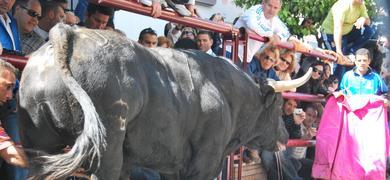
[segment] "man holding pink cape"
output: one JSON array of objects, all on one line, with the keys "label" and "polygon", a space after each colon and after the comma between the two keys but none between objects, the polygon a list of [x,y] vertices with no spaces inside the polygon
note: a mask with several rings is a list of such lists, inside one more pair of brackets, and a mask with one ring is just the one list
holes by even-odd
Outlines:
[{"label": "man holding pink cape", "polygon": [[379,95],[387,92],[388,90],[382,79],[378,75],[369,68],[370,59],[370,52],[366,49],[359,49],[356,53],[356,67],[344,75],[340,86],[341,92],[333,94],[329,99],[325,108],[317,135],[316,151],[312,174],[313,178],[343,180],[360,179],[373,180],[386,179],[386,160],[389,155],[389,148],[390,142],[387,118],[387,112],[385,106],[385,99]]}]

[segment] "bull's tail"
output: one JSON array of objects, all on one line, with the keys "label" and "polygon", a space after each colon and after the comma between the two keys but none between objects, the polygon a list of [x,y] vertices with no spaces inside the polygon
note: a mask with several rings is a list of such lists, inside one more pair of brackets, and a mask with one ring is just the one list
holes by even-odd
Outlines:
[{"label": "bull's tail", "polygon": [[73,77],[69,67],[70,55],[73,51],[71,43],[74,37],[74,30],[69,26],[62,24],[53,27],[50,33],[50,37],[54,50],[54,60],[61,70],[61,76],[64,83],[69,89],[79,103],[84,113],[84,125],[83,130],[76,140],[71,150],[67,153],[49,156],[39,156],[34,163],[38,163],[37,165],[41,166],[41,171],[39,176],[47,176],[51,179],[56,179],[65,177],[71,174],[83,165],[86,161],[90,162],[90,168],[92,163],[98,167],[100,164],[100,159],[106,147],[106,131],[104,125],[103,125],[92,101],[89,96]]}]

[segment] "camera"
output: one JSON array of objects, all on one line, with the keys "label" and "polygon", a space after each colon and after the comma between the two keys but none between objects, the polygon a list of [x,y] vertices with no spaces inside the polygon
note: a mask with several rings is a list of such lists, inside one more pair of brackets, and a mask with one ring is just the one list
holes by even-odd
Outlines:
[{"label": "camera", "polygon": [[300,108],[295,108],[294,110],[294,114],[298,115],[303,113],[303,110]]}]

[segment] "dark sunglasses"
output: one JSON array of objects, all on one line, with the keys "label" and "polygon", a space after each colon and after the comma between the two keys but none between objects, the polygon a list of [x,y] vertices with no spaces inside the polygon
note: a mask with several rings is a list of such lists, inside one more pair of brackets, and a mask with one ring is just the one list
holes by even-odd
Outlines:
[{"label": "dark sunglasses", "polygon": [[316,72],[320,75],[324,74],[322,73],[324,72],[320,70],[315,67],[313,67],[313,72]]},{"label": "dark sunglasses", "polygon": [[183,30],[182,35],[194,35],[194,33],[190,31],[184,31]]},{"label": "dark sunglasses", "polygon": [[331,83],[335,84],[338,84],[339,82],[340,81],[336,80]]},{"label": "dark sunglasses", "polygon": [[265,55],[264,58],[264,60],[266,60],[270,61],[274,63],[275,61],[276,60],[272,58],[268,55]]},{"label": "dark sunglasses", "polygon": [[42,16],[38,13],[33,10],[29,9],[26,7],[20,4],[19,5],[22,9],[26,10],[28,15],[34,18],[36,17],[38,20],[42,19]]},{"label": "dark sunglasses", "polygon": [[282,57],[280,57],[281,61],[285,62],[287,65],[291,65],[291,62],[290,62],[284,58]]}]

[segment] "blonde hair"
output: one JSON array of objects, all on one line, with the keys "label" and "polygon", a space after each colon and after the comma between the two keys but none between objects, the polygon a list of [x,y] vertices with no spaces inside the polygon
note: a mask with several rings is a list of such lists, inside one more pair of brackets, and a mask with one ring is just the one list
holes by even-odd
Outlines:
[{"label": "blonde hair", "polygon": [[171,40],[164,36],[160,36],[159,38],[158,36],[158,42],[157,46],[162,46],[160,45],[167,44],[168,46],[168,48],[172,48],[172,44]]},{"label": "blonde hair", "polygon": [[11,71],[15,76],[17,71],[17,70],[13,65],[8,62],[4,61],[5,60],[0,59],[0,75],[5,71],[3,70],[7,70]]},{"label": "blonde hair", "polygon": [[266,52],[270,52],[274,54],[274,55],[273,59],[274,57],[276,61],[278,61],[280,56],[279,55],[279,48],[275,46],[269,45],[265,46],[262,50],[261,49],[260,56],[263,56]]},{"label": "blonde hair", "polygon": [[291,56],[291,61],[289,66],[288,67],[285,71],[289,73],[291,73],[295,71],[296,65],[295,52],[291,50],[285,49],[281,51],[280,56],[281,57],[286,54],[289,54],[290,58]]}]

